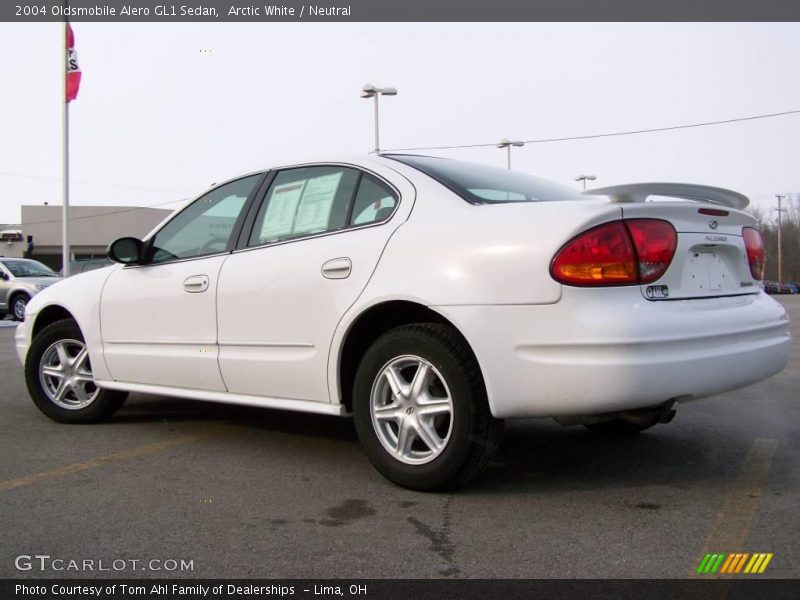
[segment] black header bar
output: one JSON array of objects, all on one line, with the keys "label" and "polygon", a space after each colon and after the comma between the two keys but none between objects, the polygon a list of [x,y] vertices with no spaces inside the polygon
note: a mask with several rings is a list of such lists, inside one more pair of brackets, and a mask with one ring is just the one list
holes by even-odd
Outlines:
[{"label": "black header bar", "polygon": [[317,0],[280,0],[275,3],[235,0],[198,0],[171,2],[148,0],[69,0],[3,0],[0,4],[0,21],[11,22],[61,21],[67,17],[73,21],[118,22],[283,22],[298,21],[321,22],[749,22],[800,21],[800,1],[796,0]]}]

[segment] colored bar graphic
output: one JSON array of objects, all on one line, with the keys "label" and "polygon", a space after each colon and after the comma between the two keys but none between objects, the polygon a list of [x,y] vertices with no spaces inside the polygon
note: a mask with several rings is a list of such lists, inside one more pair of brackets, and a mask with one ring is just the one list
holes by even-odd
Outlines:
[{"label": "colored bar graphic", "polygon": [[726,555],[725,553],[720,553],[716,561],[711,569],[711,574],[716,573],[718,569],[721,565]]},{"label": "colored bar graphic", "polygon": [[729,573],[729,570],[732,564],[735,564],[737,555],[735,554],[729,554],[727,559],[724,563],[719,573]]},{"label": "colored bar graphic", "polygon": [[697,569],[697,573],[706,573],[705,569],[708,563],[710,562],[711,556],[710,554],[705,554],[705,556],[701,562]]},{"label": "colored bar graphic", "polygon": [[749,556],[749,553],[743,553],[736,568],[735,573],[739,573],[742,569],[745,563],[745,562]]},{"label": "colored bar graphic", "polygon": [[775,554],[771,553],[732,553],[728,554],[724,553],[706,553],[699,565],[696,572],[699,574],[738,574],[743,572],[745,574],[759,574],[763,573]]},{"label": "colored bar graphic", "polygon": [[766,568],[767,565],[771,560],[774,554],[772,553],[768,553],[765,558],[763,562],[762,562],[758,572],[759,574],[763,573]]}]

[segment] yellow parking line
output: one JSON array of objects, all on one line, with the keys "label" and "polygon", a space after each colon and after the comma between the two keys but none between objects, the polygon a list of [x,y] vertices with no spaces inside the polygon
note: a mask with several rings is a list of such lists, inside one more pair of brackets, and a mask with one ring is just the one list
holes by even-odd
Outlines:
[{"label": "yellow parking line", "polygon": [[[752,521],[758,510],[762,493],[779,441],[775,439],[756,439],[741,468],[737,479],[729,489],[721,508],[716,516],[714,524],[706,539],[700,556],[708,552],[734,552],[743,548],[746,542]],[[738,573],[744,563],[744,557],[735,571]],[[694,567],[690,576],[698,576]]]},{"label": "yellow parking line", "polygon": [[219,433],[217,429],[200,434],[179,437],[163,442],[156,443],[114,453],[84,462],[67,465],[50,470],[0,482],[0,492],[28,485],[46,479],[63,476],[117,462],[136,458],[188,444]]}]

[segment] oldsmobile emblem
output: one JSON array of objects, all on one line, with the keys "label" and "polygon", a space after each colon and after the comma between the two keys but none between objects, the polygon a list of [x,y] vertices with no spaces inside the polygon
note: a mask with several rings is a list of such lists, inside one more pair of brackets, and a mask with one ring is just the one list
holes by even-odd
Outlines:
[{"label": "oldsmobile emblem", "polygon": [[715,230],[717,229],[719,224],[718,221],[714,220],[712,220],[709,224],[710,229]]}]

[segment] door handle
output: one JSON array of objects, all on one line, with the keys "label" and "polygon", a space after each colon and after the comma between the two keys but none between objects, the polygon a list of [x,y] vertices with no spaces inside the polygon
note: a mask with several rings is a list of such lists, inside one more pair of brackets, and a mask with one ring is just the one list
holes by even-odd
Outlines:
[{"label": "door handle", "polygon": [[183,287],[186,292],[193,293],[205,292],[209,286],[209,278],[205,275],[195,275],[184,280]]},{"label": "door handle", "polygon": [[352,268],[352,264],[349,258],[345,257],[328,260],[322,265],[321,272],[324,277],[330,279],[342,279],[346,278],[350,275]]}]

